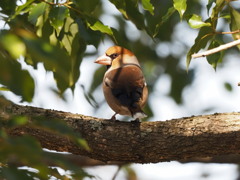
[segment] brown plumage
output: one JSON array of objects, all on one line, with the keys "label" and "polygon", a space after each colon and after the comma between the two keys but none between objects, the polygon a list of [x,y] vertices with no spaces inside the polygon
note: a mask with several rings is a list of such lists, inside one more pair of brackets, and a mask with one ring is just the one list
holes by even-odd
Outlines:
[{"label": "brown plumage", "polygon": [[98,58],[95,62],[100,64],[107,65],[107,70],[104,76],[103,81],[103,89],[104,95],[106,100],[109,105],[115,112],[111,119],[115,119],[116,114],[132,116],[135,119],[140,119],[146,117],[142,109],[146,102],[148,96],[148,92],[145,80],[139,63],[137,59],[132,52],[124,48],[117,46],[113,46],[108,49],[104,55]]}]

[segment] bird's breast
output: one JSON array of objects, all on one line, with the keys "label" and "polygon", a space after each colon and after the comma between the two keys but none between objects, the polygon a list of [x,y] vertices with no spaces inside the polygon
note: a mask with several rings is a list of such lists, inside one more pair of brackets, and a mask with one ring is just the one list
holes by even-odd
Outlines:
[{"label": "bird's breast", "polygon": [[142,72],[139,66],[133,65],[130,65],[126,67],[126,66],[108,71],[104,76],[103,89],[105,97],[110,107],[116,112],[120,114],[129,115],[131,115],[131,112],[129,112],[129,109],[137,107],[142,107],[143,101],[143,92],[145,85],[145,80],[143,76]]}]

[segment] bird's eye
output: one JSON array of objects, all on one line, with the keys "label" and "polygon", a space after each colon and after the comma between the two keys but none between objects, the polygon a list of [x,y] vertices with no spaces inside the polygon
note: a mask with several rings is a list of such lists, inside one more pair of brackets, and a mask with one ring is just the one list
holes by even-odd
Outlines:
[{"label": "bird's eye", "polygon": [[113,53],[115,54],[111,54],[110,57],[112,60],[116,58],[118,55],[117,53]]}]

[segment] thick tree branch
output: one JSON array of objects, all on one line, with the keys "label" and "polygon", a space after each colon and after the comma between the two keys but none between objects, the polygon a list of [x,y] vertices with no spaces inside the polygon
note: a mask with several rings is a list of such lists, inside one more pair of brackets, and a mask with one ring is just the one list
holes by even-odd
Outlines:
[{"label": "thick tree branch", "polygon": [[[138,163],[154,163],[158,162],[176,160],[180,161],[202,157],[209,157],[234,154],[240,154],[240,113],[227,113],[199,116],[194,116],[166,121],[135,123],[137,122],[123,122],[107,120],[64,112],[44,109],[26,106],[21,106],[6,102],[1,99],[0,104],[1,111],[0,118],[7,120],[10,114],[21,115],[25,115],[29,117],[30,121],[28,125],[23,126],[8,130],[9,134],[17,136],[27,134],[36,137],[40,142],[43,147],[54,150],[70,152],[76,155],[81,155],[90,157],[104,162],[113,161],[119,161],[125,163],[131,162]],[[34,126],[31,126],[31,120],[37,117],[43,117],[51,121],[51,119],[59,119],[66,122],[72,128],[84,138],[86,139],[91,149],[91,152],[81,148],[68,139],[56,134],[44,130]]]}]

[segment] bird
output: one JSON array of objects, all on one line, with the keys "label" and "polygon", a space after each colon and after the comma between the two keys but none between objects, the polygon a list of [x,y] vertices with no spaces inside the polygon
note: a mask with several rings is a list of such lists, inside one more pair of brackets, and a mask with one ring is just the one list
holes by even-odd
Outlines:
[{"label": "bird", "polygon": [[148,95],[148,91],[146,82],[140,65],[136,56],[129,50],[120,46],[112,46],[106,50],[105,54],[97,58],[94,62],[102,65],[106,65],[107,70],[104,75],[103,80],[102,86],[104,95],[107,102],[110,107],[115,113],[111,118],[112,120],[116,120],[116,114],[123,115],[132,117],[135,121],[139,121],[147,116],[142,109],[147,101]]}]

